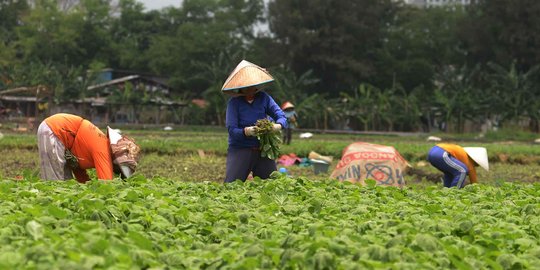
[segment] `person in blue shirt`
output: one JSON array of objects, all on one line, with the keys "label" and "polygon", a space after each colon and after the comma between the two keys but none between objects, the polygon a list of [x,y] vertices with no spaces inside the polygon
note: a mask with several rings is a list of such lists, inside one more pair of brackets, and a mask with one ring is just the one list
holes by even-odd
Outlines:
[{"label": "person in blue shirt", "polygon": [[221,91],[232,96],[228,101],[226,115],[226,125],[229,134],[226,167],[226,174],[224,182],[227,183],[237,180],[245,181],[250,172],[256,177],[263,179],[269,178],[270,174],[277,169],[275,160],[270,159],[266,157],[261,157],[260,144],[255,133],[255,124],[257,120],[266,118],[269,116],[275,120],[274,129],[279,130],[287,126],[287,121],[284,113],[271,96],[260,90],[267,84],[274,80],[266,70],[258,66],[247,61],[243,60],[235,69],[226,81]]},{"label": "person in blue shirt", "polygon": [[283,136],[283,143],[288,145],[291,143],[292,135],[292,130],[299,126],[298,125],[297,119],[298,117],[294,106],[291,102],[287,101],[282,104],[281,108],[284,112],[285,116],[287,119],[287,128],[284,129]]}]

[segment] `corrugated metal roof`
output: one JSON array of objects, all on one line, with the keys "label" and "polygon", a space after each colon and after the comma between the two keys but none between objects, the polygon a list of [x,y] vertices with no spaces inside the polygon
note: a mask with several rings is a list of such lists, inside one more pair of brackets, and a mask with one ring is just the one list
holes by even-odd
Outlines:
[{"label": "corrugated metal roof", "polygon": [[31,102],[35,102],[37,101],[36,97],[22,96],[0,96],[0,100],[9,101],[22,101]]},{"label": "corrugated metal roof", "polygon": [[114,79],[110,81],[103,83],[98,84],[89,86],[88,85],[87,90],[92,90],[97,89],[108,86],[124,82],[139,78],[141,77],[138,75],[129,75],[131,76],[121,77],[123,78]]}]

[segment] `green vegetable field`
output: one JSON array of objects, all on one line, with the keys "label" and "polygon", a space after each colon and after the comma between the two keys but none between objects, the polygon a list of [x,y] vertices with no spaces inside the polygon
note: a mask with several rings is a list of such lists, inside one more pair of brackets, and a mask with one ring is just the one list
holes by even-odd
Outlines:
[{"label": "green vegetable field", "polygon": [[313,181],[300,177],[296,179],[282,177],[269,181],[257,180],[243,184],[192,183],[135,177],[128,183],[118,181],[103,183],[96,181],[83,186],[75,182],[20,182],[4,181],[0,183],[0,197],[3,203],[0,221],[0,267],[7,269],[84,269],[107,268],[115,269],[218,268],[245,269],[266,268],[350,269],[361,268],[430,269],[445,268],[472,269],[512,269],[531,268],[540,265],[540,185],[505,184],[501,186],[470,186],[462,190],[435,187],[398,189],[373,186],[363,187],[331,181]]},{"label": "green vegetable field", "polygon": [[[144,152],[140,170],[135,176],[126,180],[102,181],[94,180],[88,183],[40,181],[37,177],[37,156],[34,137],[9,135],[0,141],[0,179],[0,269],[429,269],[538,269],[540,262],[540,188],[535,149],[526,143],[516,141],[509,146],[492,141],[482,141],[490,153],[492,171],[479,174],[480,184],[468,186],[461,190],[445,188],[429,179],[437,173],[428,166],[421,168],[422,154],[433,144],[412,138],[375,137],[363,139],[386,144],[393,143],[421,174],[406,175],[407,187],[403,189],[376,186],[374,180],[363,186],[327,179],[328,174],[314,175],[310,168],[290,168],[291,176],[274,173],[272,179],[222,184],[225,150],[218,145],[226,145],[226,136],[219,134],[205,139],[209,147],[205,149],[206,157],[196,156],[197,139],[180,132],[171,137],[169,146],[160,146],[156,134],[143,132],[133,137],[140,141]],[[310,146],[319,147],[318,151],[340,158],[333,149],[359,138],[325,136],[320,140],[296,142],[284,150],[301,154]],[[475,146],[479,142],[465,142]]]}]

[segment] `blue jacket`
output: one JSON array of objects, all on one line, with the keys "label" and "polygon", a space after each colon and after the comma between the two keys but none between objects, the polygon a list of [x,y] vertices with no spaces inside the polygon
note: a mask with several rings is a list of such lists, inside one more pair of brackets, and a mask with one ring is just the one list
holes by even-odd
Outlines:
[{"label": "blue jacket", "polygon": [[228,142],[229,144],[229,148],[234,148],[238,149],[243,148],[248,148],[259,147],[259,142],[256,137],[249,137],[244,134],[244,128],[250,126],[254,126],[257,120],[266,118],[269,116],[276,121],[276,123],[281,124],[283,128],[287,128],[287,121],[283,111],[281,109],[272,98],[266,92],[258,92],[255,96],[254,100],[251,104],[246,101],[244,96],[232,97],[228,102],[226,116],[226,127],[228,128],[229,136]]}]

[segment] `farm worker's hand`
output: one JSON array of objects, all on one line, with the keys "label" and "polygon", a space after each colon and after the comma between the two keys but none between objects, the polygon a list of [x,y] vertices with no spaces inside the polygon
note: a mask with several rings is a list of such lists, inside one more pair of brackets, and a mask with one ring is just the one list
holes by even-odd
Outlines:
[{"label": "farm worker's hand", "polygon": [[274,131],[278,131],[282,129],[282,128],[281,124],[273,124],[273,129]]},{"label": "farm worker's hand", "polygon": [[245,127],[244,130],[244,134],[247,136],[256,136],[255,130],[255,126],[248,126],[250,127]]}]

